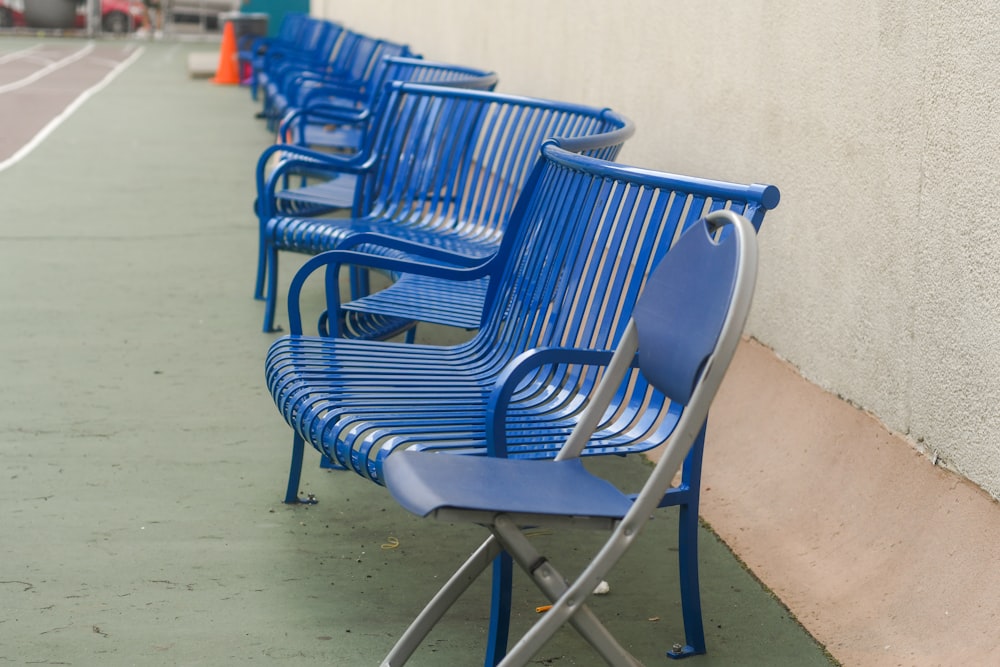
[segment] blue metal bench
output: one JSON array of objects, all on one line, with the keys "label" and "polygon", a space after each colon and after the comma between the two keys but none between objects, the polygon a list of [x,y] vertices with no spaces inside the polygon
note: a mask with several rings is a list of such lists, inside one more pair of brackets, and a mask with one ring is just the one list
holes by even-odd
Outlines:
[{"label": "blue metal bench", "polygon": [[267,60],[263,69],[258,76],[258,87],[262,97],[262,117],[269,120],[274,114],[272,97],[281,91],[285,80],[294,76],[301,71],[321,70],[329,66],[336,57],[346,57],[360,36],[338,24],[325,21],[310,24],[303,47]]},{"label": "blue metal bench", "polygon": [[[281,122],[277,136],[284,141],[265,149],[258,161],[255,173],[259,193],[265,190],[269,175],[276,186],[274,191],[275,213],[286,215],[312,215],[355,206],[356,175],[344,173],[339,167],[345,154],[355,155],[363,150],[371,151],[371,137],[386,106],[388,83],[396,81],[438,85],[471,90],[493,90],[498,80],[495,73],[468,67],[407,57],[386,57],[377,82],[373,82],[371,101],[354,110],[323,101],[310,102],[304,108],[292,110]],[[335,151],[338,157],[330,159],[330,151]]]},{"label": "blue metal bench", "polygon": [[[294,49],[307,24],[312,19],[304,13],[285,13],[278,31],[273,37],[254,35],[245,35],[240,38],[238,48],[238,59],[241,76],[241,83],[251,86],[251,97],[253,101],[257,99],[256,71],[263,69],[265,55],[268,49],[274,49],[276,53],[285,50]],[[250,76],[244,76],[248,69]]]},{"label": "blue metal bench", "polygon": [[[397,81],[438,85],[477,90],[493,90],[498,80],[496,73],[476,68],[403,56],[394,57],[384,56],[382,66],[373,74],[371,85],[358,91],[345,90],[338,86],[322,86],[310,91],[304,95],[301,107],[292,110],[282,118],[278,131],[279,140],[286,144],[329,151],[334,150],[340,154],[359,152],[363,146],[367,132],[374,126],[381,104],[385,97],[388,82]],[[356,103],[349,108],[337,102],[341,99],[353,99]]]},{"label": "blue metal bench", "polygon": [[[309,259],[293,279],[289,292],[290,334],[273,343],[266,359],[266,381],[276,405],[294,433],[286,502],[296,503],[305,442],[321,452],[328,465],[345,467],[381,485],[385,462],[398,448],[530,459],[553,458],[578,421],[586,399],[622,335],[647,275],[666,253],[681,232],[712,211],[726,209],[745,216],[758,229],[767,210],[776,207],[780,195],[774,186],[736,184],[640,170],[566,151],[551,142],[544,145],[512,213],[499,250],[477,266],[451,266],[345,251],[328,252]],[[455,280],[487,278],[490,292],[481,329],[467,344],[440,347],[303,335],[300,293],[307,278],[320,269],[327,270],[326,311],[337,317],[339,270],[354,266]],[[674,430],[681,410],[635,374],[616,391],[595,432],[581,452],[583,456],[644,452],[665,442]],[[680,575],[686,639],[682,654],[704,652],[697,569],[697,514],[703,436],[698,437],[684,465],[681,484],[666,494],[661,505],[680,506]],[[491,630],[491,656],[501,655],[506,644],[510,581],[510,561],[498,565]]]},{"label": "blue metal bench", "polygon": [[323,99],[329,102],[353,108],[360,106],[373,95],[373,82],[381,78],[385,57],[413,55],[408,46],[345,31],[339,42],[333,59],[327,65],[307,67],[283,67],[264,87],[264,114],[270,129],[276,130],[281,119],[292,110],[300,108],[312,100]]},{"label": "blue metal bench", "polygon": [[[305,20],[298,30],[294,42],[285,44],[279,44],[268,48],[254,64],[254,75],[251,84],[251,95],[254,100],[258,99],[258,94],[276,77],[281,76],[282,69],[292,67],[317,67],[327,63],[345,31],[342,25],[329,21],[310,17]],[[266,106],[260,115],[265,116]]]},{"label": "blue metal bench", "polygon": [[[495,73],[462,66],[405,57],[387,57],[381,85],[377,89],[383,93],[376,98],[371,108],[350,110],[317,104],[289,113],[282,122],[278,135],[338,151],[338,156],[331,158],[330,152],[318,152],[298,143],[272,145],[262,152],[255,169],[258,194],[271,191],[274,204],[263,219],[258,208],[261,226],[273,215],[313,216],[354,207],[358,194],[358,174],[345,172],[341,167],[344,153],[369,155],[378,123],[388,103],[389,82],[403,81],[475,90],[492,90],[498,81]],[[263,298],[266,249],[262,240],[259,251],[255,298]],[[336,124],[331,130],[328,124]]]},{"label": "blue metal bench", "polygon": [[[574,149],[611,160],[634,130],[628,120],[610,110],[562,102],[419,84],[393,82],[369,149],[354,157],[326,156],[326,169],[360,176],[351,219],[281,215],[276,196],[282,177],[273,173],[258,191],[257,209],[260,220],[260,249],[257,286],[265,286],[264,331],[273,331],[279,250],[312,254],[336,248],[346,239],[361,233],[376,233],[440,248],[473,259],[483,259],[497,252],[508,217],[542,142],[551,137],[574,139]],[[358,326],[347,329],[367,337],[388,337],[413,326],[407,319],[361,317]],[[287,167],[317,168],[317,160],[284,160]]]}]

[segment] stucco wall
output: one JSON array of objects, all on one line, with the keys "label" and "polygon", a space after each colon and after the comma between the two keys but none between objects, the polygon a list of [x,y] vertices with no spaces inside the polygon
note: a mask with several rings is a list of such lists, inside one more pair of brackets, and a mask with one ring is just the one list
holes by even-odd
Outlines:
[{"label": "stucco wall", "polygon": [[590,0],[312,0],[313,11],[369,34],[406,42],[426,57],[494,68],[500,75],[500,90],[610,106],[630,116],[639,128],[618,159],[623,162],[708,177],[774,183],[782,189],[782,205],[768,217],[763,228],[761,277],[749,332],[797,366],[806,378],[860,406],[996,496],[1000,496],[1000,267],[1000,235],[993,210],[1000,187],[1000,116],[998,112],[1000,23],[991,1],[899,0],[800,2],[793,0],[711,0],[695,3],[643,0],[608,3]]}]

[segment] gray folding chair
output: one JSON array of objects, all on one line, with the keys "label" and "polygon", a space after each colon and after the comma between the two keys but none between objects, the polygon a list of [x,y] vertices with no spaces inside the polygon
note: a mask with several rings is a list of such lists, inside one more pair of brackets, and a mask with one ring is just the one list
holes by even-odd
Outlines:
[{"label": "gray folding chair", "polygon": [[[554,604],[513,647],[500,665],[525,665],[562,624],[569,622],[610,665],[640,665],[613,637],[585,604],[589,595],[627,551],[671,485],[675,475],[707,419],[708,410],[739,342],[754,290],[757,263],[756,238],[751,223],[732,211],[718,210],[687,229],[649,277],[626,330],[577,424],[554,461],[444,455],[428,451],[398,451],[384,462],[384,483],[402,506],[413,513],[452,522],[479,522],[492,534],[456,572],[407,629],[382,664],[395,667],[404,663],[451,605],[503,550],[507,552]],[[631,368],[637,367],[649,382],[685,409],[660,459],[637,495],[628,495],[585,469],[578,455],[601,422],[608,404]],[[569,526],[611,530],[610,537],[576,579],[568,583],[545,555],[540,554],[522,531],[522,527],[559,528]]]}]

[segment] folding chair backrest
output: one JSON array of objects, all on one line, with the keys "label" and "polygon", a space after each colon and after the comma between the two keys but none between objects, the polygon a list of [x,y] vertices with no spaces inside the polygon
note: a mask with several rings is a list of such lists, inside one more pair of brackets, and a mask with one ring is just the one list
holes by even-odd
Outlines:
[{"label": "folding chair backrest", "polygon": [[708,221],[703,219],[687,230],[652,274],[644,287],[633,314],[640,351],[649,351],[639,355],[639,369],[648,381],[674,401],[686,406],[708,358],[715,348],[720,331],[729,312],[739,270],[739,242],[748,243],[732,232],[714,240],[714,230]]}]

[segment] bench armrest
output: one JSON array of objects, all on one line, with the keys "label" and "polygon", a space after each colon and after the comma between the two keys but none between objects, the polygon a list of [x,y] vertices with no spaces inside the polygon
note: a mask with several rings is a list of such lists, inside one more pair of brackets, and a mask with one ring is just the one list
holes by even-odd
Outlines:
[{"label": "bench armrest", "polygon": [[[338,155],[313,150],[292,144],[274,144],[263,151],[257,163],[255,171],[257,191],[257,211],[262,225],[274,215],[274,197],[280,182],[296,172],[323,173],[329,174],[331,178],[343,173],[356,174],[363,174],[371,170],[377,162],[377,154],[364,155],[360,153],[349,155]],[[271,157],[277,152],[284,153],[283,157],[269,174],[267,170]]]},{"label": "bench armrest", "polygon": [[309,82],[311,84],[303,89],[299,102],[301,106],[307,106],[316,102],[330,99],[348,102],[358,109],[357,104],[366,101],[368,96],[366,89],[354,86],[346,86],[340,83],[309,79],[304,79],[303,83]]},{"label": "bench armrest", "polygon": [[371,118],[371,110],[351,107],[325,102],[311,102],[304,106],[290,111],[282,122],[290,118],[295,119],[302,118],[340,124],[360,124],[367,121]]},{"label": "bench armrest", "polygon": [[[442,263],[456,266],[469,268],[481,265],[490,258],[474,257],[449,251],[438,247],[398,238],[374,232],[366,232],[350,236],[339,243],[336,249],[344,251],[355,249],[361,246],[376,246],[387,249],[400,251],[412,256],[419,256]],[[457,280],[473,279],[461,277]]]},{"label": "bench armrest", "polygon": [[[310,103],[305,106],[291,110],[280,120],[277,136],[284,139],[288,136],[289,130],[293,132],[298,127],[300,131],[297,141],[302,142],[304,138],[305,128],[309,123],[320,123],[336,125],[363,125],[371,119],[371,112],[366,109],[358,109],[327,103]],[[302,144],[292,142],[296,145]]]},{"label": "bench armrest", "polygon": [[330,322],[335,322],[340,309],[339,283],[338,276],[340,268],[344,266],[351,266],[393,272],[417,274],[451,280],[475,280],[485,275],[488,268],[488,260],[483,260],[479,265],[466,267],[445,266],[406,259],[387,257],[352,251],[333,250],[318,254],[308,260],[296,273],[289,287],[288,296],[288,310],[290,334],[299,335],[303,334],[300,303],[301,291],[307,279],[320,268],[326,268],[326,308]]},{"label": "bench armrest", "polygon": [[[507,413],[511,400],[521,383],[532,373],[545,366],[570,365],[605,366],[610,362],[614,351],[583,348],[546,347],[528,350],[515,357],[506,367],[497,380],[487,401],[487,423],[486,436],[488,456],[503,458],[508,458],[506,422]],[[637,359],[633,359],[632,366],[637,368]]]}]

